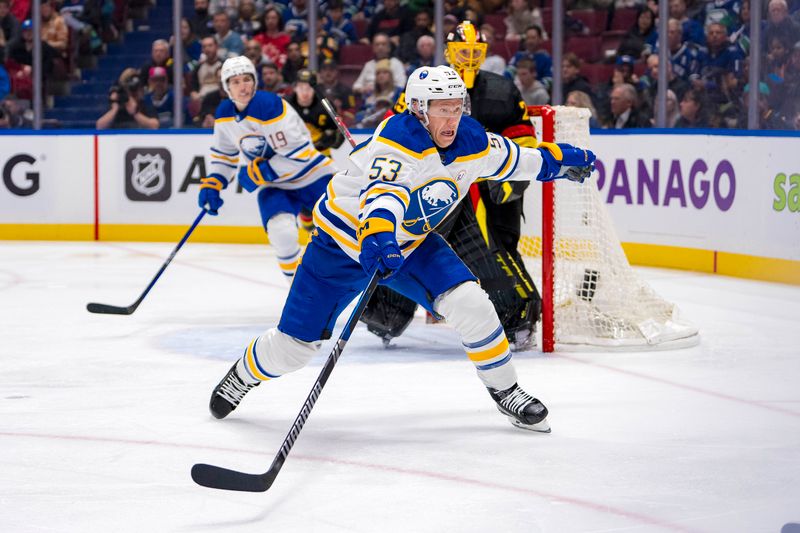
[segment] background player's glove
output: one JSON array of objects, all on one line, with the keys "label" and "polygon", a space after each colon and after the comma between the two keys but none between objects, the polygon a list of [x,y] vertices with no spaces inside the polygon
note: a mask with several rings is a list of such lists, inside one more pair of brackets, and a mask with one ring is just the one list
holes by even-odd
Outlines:
[{"label": "background player's glove", "polygon": [[252,192],[260,186],[265,185],[277,179],[277,175],[271,167],[268,160],[263,158],[258,157],[253,160],[246,166],[239,168],[238,178],[239,182],[247,192]]},{"label": "background player's glove", "polygon": [[217,216],[218,210],[224,203],[220,196],[220,191],[227,187],[227,180],[223,177],[215,174],[201,179],[201,185],[198,200],[198,205],[212,215]]},{"label": "background player's glove", "polygon": [[361,246],[359,261],[366,273],[370,275],[377,270],[386,277],[390,277],[392,273],[400,268],[404,259],[395,236],[395,216],[386,209],[378,209],[362,222],[358,233]]},{"label": "background player's glove", "polygon": [[594,169],[593,164],[596,158],[595,154],[589,150],[580,149],[565,143],[558,144],[542,142],[538,148],[542,156],[542,169],[536,179],[545,182],[560,178],[564,178],[581,183],[588,177]]}]

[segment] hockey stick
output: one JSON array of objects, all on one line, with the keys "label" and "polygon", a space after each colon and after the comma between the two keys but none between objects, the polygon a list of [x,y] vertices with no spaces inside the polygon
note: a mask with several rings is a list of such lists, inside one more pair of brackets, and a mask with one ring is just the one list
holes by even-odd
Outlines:
[{"label": "hockey stick", "polygon": [[328,114],[334,121],[337,127],[354,149],[357,144],[348,129],[341,117],[327,98],[323,96],[318,92],[317,95],[319,97],[322,104]]},{"label": "hockey stick", "polygon": [[92,313],[126,315],[130,315],[135,311],[152,288],[180,249],[188,239],[207,212],[204,208],[196,218],[191,226],[169,256],[145,290],[134,303],[126,307],[122,307],[99,303],[87,303],[87,310]]},{"label": "hockey stick", "polygon": [[366,288],[360,297],[310,392],[271,465],[264,474],[250,474],[206,464],[196,464],[192,467],[191,476],[196,483],[205,487],[228,490],[254,492],[265,492],[271,487],[283,465],[330,375],[380,279],[380,274],[376,271],[370,279]]}]

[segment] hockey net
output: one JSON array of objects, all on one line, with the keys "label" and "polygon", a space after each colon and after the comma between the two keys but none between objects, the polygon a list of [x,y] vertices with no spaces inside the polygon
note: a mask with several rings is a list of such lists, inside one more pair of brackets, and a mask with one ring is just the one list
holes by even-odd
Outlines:
[{"label": "hockey net", "polygon": [[[542,351],[565,350],[618,349],[638,350],[679,348],[694,345],[699,341],[697,328],[681,318],[678,308],[658,295],[631,267],[622,248],[607,210],[602,201],[593,176],[582,185],[565,179],[527,188],[524,209],[525,215],[519,249],[542,293]],[[538,106],[529,108],[539,140],[553,142],[564,142],[590,148],[589,123],[590,112],[584,108]]]}]

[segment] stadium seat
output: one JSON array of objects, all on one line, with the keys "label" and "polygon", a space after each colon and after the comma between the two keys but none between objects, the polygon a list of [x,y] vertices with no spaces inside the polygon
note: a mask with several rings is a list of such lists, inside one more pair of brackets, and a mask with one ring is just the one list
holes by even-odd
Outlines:
[{"label": "stadium seat", "polygon": [[621,8],[614,11],[612,21],[610,27],[611,30],[620,30],[626,32],[631,29],[636,22],[638,13],[637,8]]},{"label": "stadium seat", "polygon": [[501,56],[507,63],[514,54],[514,52],[517,48],[517,43],[513,42],[509,43],[504,40],[495,40],[493,43],[489,53],[489,55],[495,54]]},{"label": "stadium seat", "polygon": [[484,15],[484,23],[491,25],[495,30],[495,40],[499,41],[504,39],[507,32],[507,28],[505,23],[506,13],[493,13]]},{"label": "stadium seat", "polygon": [[588,29],[591,35],[597,35],[605,31],[608,17],[608,12],[603,10],[595,10],[586,9],[582,10],[573,10],[569,12],[569,15],[576,19],[581,21]]},{"label": "stadium seat", "polygon": [[586,62],[592,63],[602,59],[602,38],[598,36],[575,36],[568,39],[565,46],[565,52],[571,52],[575,54]]},{"label": "stadium seat", "polygon": [[356,34],[359,39],[366,36],[366,31],[370,20],[364,19],[358,19],[352,21]]},{"label": "stadium seat", "polygon": [[581,67],[580,71],[581,75],[585,76],[591,85],[595,86],[609,82],[611,78],[614,69],[614,65],[610,64],[594,63],[584,63]]},{"label": "stadium seat", "polygon": [[357,65],[362,66],[369,60],[373,59],[374,55],[371,46],[364,44],[351,44],[342,46],[339,58],[340,65]]}]

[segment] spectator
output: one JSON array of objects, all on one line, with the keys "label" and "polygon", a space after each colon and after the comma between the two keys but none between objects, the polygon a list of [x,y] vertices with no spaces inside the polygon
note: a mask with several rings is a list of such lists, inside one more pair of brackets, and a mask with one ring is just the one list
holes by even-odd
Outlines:
[{"label": "spectator", "polygon": [[265,63],[265,59],[262,53],[262,49],[260,43],[252,38],[251,40],[247,41],[245,45],[245,51],[244,55],[253,62],[254,66],[256,67],[256,71],[260,71],[260,67]]},{"label": "spectator", "polygon": [[[365,99],[360,115],[360,127],[364,128],[373,127],[383,118],[383,114],[399,97],[402,92],[402,86],[399,86],[394,80],[391,62],[387,59],[383,59],[376,62],[375,69],[375,79],[374,88]],[[390,106],[383,106],[388,101]]]},{"label": "spectator", "polygon": [[269,62],[265,62],[261,68],[261,88],[266,91],[281,95],[288,91],[289,86],[284,82],[280,71],[276,64]]},{"label": "spectator", "polygon": [[649,127],[649,121],[640,114],[637,109],[637,96],[635,87],[627,82],[614,87],[611,92],[610,99],[611,118],[606,127],[613,129],[640,128]]},{"label": "spectator", "polygon": [[303,41],[307,40],[308,26],[307,22],[308,18],[308,13],[307,0],[291,0],[287,10],[284,11],[285,17],[285,22],[284,31],[295,41]]},{"label": "spectator", "polygon": [[[202,51],[202,46],[196,35],[193,33],[191,25],[188,19],[182,17],[180,30],[181,32],[181,41],[183,48],[183,54],[184,62],[188,69],[186,70],[193,70],[199,61]],[[170,40],[170,45],[174,51],[175,41],[173,35]]]},{"label": "spectator", "polygon": [[263,31],[255,35],[254,39],[262,45],[262,54],[270,61],[274,63],[279,67],[282,67],[286,60],[286,55],[288,46],[291,41],[291,37],[287,33],[283,31],[283,20],[281,15],[277,8],[273,5],[265,9],[262,19],[262,23]]},{"label": "spectator", "polygon": [[582,60],[574,53],[569,52],[563,55],[562,66],[562,84],[563,94],[569,95],[569,93],[577,91],[586,94],[591,95],[594,93],[588,80],[580,74],[582,64]]},{"label": "spectator", "polygon": [[617,50],[617,56],[627,55],[639,59],[651,54],[655,48],[658,38],[655,23],[655,14],[647,7],[642,7],[637,14],[637,19],[634,25],[623,38]]},{"label": "spectator", "polygon": [[340,48],[345,45],[356,43],[358,38],[355,27],[351,21],[344,17],[343,4],[342,0],[331,0],[328,4],[327,13],[323,25],[326,32],[336,40]]},{"label": "spectator", "polygon": [[372,47],[375,58],[366,63],[353,85],[353,91],[358,94],[369,94],[374,90],[376,62],[386,58],[390,61],[394,82],[400,86],[404,86],[406,81],[405,69],[402,62],[395,57],[391,57],[391,44],[389,36],[384,33],[376,33],[372,42]]},{"label": "spectator", "polygon": [[683,34],[680,22],[673,18],[668,20],[668,24],[667,41],[669,48],[671,59],[672,70],[677,77],[689,82],[699,79],[703,57],[699,48],[695,45],[689,42],[683,41]]},{"label": "spectator", "polygon": [[453,15],[445,15],[443,22],[443,35],[447,36],[454,31],[460,22],[460,20]]},{"label": "spectator", "polygon": [[352,124],[355,116],[355,109],[356,103],[352,90],[338,80],[338,72],[336,60],[331,59],[326,59],[321,64],[318,77],[319,81],[319,89],[322,93],[335,107],[347,124]]},{"label": "spectator", "polygon": [[238,5],[241,0],[210,0],[209,8],[210,13],[214,14],[222,12],[226,13],[231,21],[236,20],[238,13]]},{"label": "spectator", "polygon": [[[174,123],[174,109],[175,99],[173,90],[169,87],[167,73],[165,67],[152,67],[149,72],[148,85],[148,93],[144,95],[143,102],[145,106],[150,106],[155,112],[160,128],[170,128]],[[189,117],[188,109],[184,109],[184,116]]]},{"label": "spectator", "polygon": [[800,35],[800,27],[789,15],[788,5],[786,0],[770,0],[768,4],[768,13],[767,20],[762,37],[763,43],[767,45],[775,37],[783,38],[786,41],[793,42],[797,40]]},{"label": "spectator", "polygon": [[200,108],[197,114],[193,119],[194,124],[199,127],[206,128],[213,128],[215,123],[216,111],[221,102],[228,97],[224,90],[221,81],[221,68],[215,73],[218,83],[218,90],[207,93],[203,96],[201,101]]},{"label": "spectator", "polygon": [[400,42],[400,36],[404,33],[411,29],[412,23],[411,15],[406,7],[400,5],[400,0],[383,0],[383,8],[376,12],[369,24],[366,31],[366,38],[362,39],[365,44],[374,41],[374,37],[379,33],[388,35],[393,45],[398,46]]},{"label": "spectator", "polygon": [[404,64],[411,64],[417,59],[419,38],[423,36],[434,36],[431,30],[432,22],[432,17],[430,11],[426,10],[422,10],[414,15],[414,26],[400,36],[397,56]]},{"label": "spectator", "polygon": [[308,65],[308,58],[302,53],[301,43],[292,41],[288,46],[287,49],[286,59],[283,65],[281,72],[284,81],[288,84],[293,84],[296,79],[297,73]]},{"label": "spectator", "polygon": [[[770,90],[767,84],[763,82],[759,82],[759,94],[757,102],[758,109],[757,114],[758,121],[756,128],[766,130],[783,130],[788,129],[788,124],[781,114],[775,110],[770,108],[768,101],[770,94]],[[748,124],[749,96],[750,87],[748,83],[744,87],[743,103],[744,101],[743,111],[739,124],[740,128],[747,128]]]},{"label": "spectator", "polygon": [[218,12],[213,15],[213,24],[215,31],[215,38],[218,44],[220,57],[224,59],[237,56],[242,55],[244,51],[244,43],[241,35],[231,30],[231,20],[226,12]]},{"label": "spectator", "polygon": [[535,64],[529,60],[520,60],[517,64],[515,83],[526,105],[544,105],[549,103],[550,98],[547,90],[542,83],[536,79],[536,71]]},{"label": "spectator", "polygon": [[784,78],[783,83],[775,88],[775,93],[772,97],[771,101],[774,108],[779,110],[783,116],[794,117],[800,109],[800,39],[793,46],[788,59],[784,73]]},{"label": "spectator", "polygon": [[4,100],[0,101],[0,127],[5,128],[19,129],[24,128],[28,129],[33,127],[33,113],[30,107],[30,102],[26,100],[20,100],[12,94],[7,96]]},{"label": "spectator", "polygon": [[516,64],[523,59],[528,59],[533,61],[536,67],[536,77],[545,87],[549,88],[552,82],[552,57],[545,51],[540,49],[542,41],[543,30],[538,26],[531,26],[525,31],[524,50],[517,52],[512,58],[506,72],[506,76],[513,79],[516,73]]},{"label": "spectator", "polygon": [[262,23],[256,12],[256,5],[254,0],[240,0],[236,21],[234,28],[235,32],[250,39],[256,34],[260,32]]},{"label": "spectator", "polygon": [[681,24],[682,37],[682,41],[689,41],[697,45],[702,46],[705,41],[705,36],[703,26],[698,21],[687,16],[687,4],[686,0],[669,0],[669,17],[677,20]]},{"label": "spectator", "polygon": [[[325,30],[324,19],[320,19],[317,28],[317,35],[316,40],[318,57],[323,59],[326,58],[331,58],[338,59],[339,51],[339,46],[338,41]],[[304,55],[308,56],[308,43],[302,43],[300,47],[305,47]]]},{"label": "spectator", "polygon": [[481,33],[482,33],[487,44],[487,57],[479,69],[491,72],[502,76],[506,68],[506,62],[503,57],[493,52],[493,45],[495,41],[495,28],[490,24],[483,24],[480,28]]},{"label": "spectator", "polygon": [[[639,79],[638,88],[643,101],[651,105],[655,100],[658,89],[658,76],[659,58],[657,54],[652,54],[647,57],[645,74]],[[668,89],[673,91],[676,95],[679,100],[690,87],[690,84],[684,80],[675,76],[672,70],[670,63],[667,63],[667,73]]]},{"label": "spectator", "polygon": [[[505,40],[517,43],[525,38],[525,34],[528,28],[532,26],[544,27],[544,23],[541,12],[538,8],[531,8],[528,0],[510,0],[508,7],[508,15],[504,21],[506,26],[507,32],[505,36]],[[542,30],[542,39],[548,38]]]},{"label": "spectator", "polygon": [[156,66],[164,67],[168,73],[169,84],[173,84],[172,61],[170,54],[170,50],[169,43],[163,39],[157,39],[152,43],[151,50],[151,60],[141,67],[139,77],[145,85],[148,81],[150,69]]},{"label": "spectator", "polygon": [[50,2],[42,2],[40,7],[41,19],[41,32],[42,40],[46,42],[63,57],[66,57],[69,40],[69,31],[63,17],[56,13]]},{"label": "spectator", "polygon": [[703,26],[707,29],[710,24],[715,23],[721,24],[726,29],[726,34],[732,32],[738,27],[739,15],[741,8],[741,0],[708,0],[705,4],[705,13]]},{"label": "spectator", "polygon": [[192,84],[193,88],[190,95],[193,101],[200,101],[205,95],[217,90],[218,86],[218,78],[217,73],[222,67],[223,62],[218,53],[219,48],[217,42],[213,36],[206,36],[201,42],[203,58],[198,67],[195,71]]},{"label": "spectator", "polygon": [[315,90],[317,85],[316,76],[311,72],[305,69],[300,71],[291,93],[287,96],[286,100],[297,112],[304,122],[311,135],[311,139],[315,149],[326,156],[331,157],[331,149],[338,148],[344,142],[344,137],[339,131],[335,123],[325,110]]},{"label": "spectator", "polygon": [[599,128],[598,116],[589,94],[579,90],[574,90],[566,94],[565,105],[571,107],[585,108],[589,110],[591,114],[589,122],[590,128]]},{"label": "spectator", "polygon": [[779,34],[774,34],[768,44],[766,59],[763,72],[767,73],[764,78],[771,91],[777,89],[777,93],[783,92],[780,89],[784,82],[790,53],[791,44],[785,40],[783,36]]},{"label": "spectator", "polygon": [[710,23],[706,29],[707,54],[701,60],[700,79],[692,83],[696,86],[704,88],[707,92],[717,90],[721,84],[721,76],[729,72],[739,75],[742,70],[742,63],[743,57],[740,50],[728,40],[726,27],[720,23]]},{"label": "spectator", "polygon": [[431,35],[423,35],[418,38],[416,52],[416,56],[410,64],[406,72],[408,76],[417,68],[424,66],[434,66],[435,40]]},{"label": "spectator", "polygon": [[18,21],[22,21],[27,20],[30,14],[31,8],[31,0],[13,0],[10,5],[10,9],[13,14]]},{"label": "spectator", "polygon": [[0,27],[7,43],[13,42],[19,38],[20,30],[20,24],[18,18],[10,11],[10,0],[0,0]]},{"label": "spectator", "polygon": [[675,125],[676,128],[704,128],[708,127],[708,111],[704,91],[690,88],[684,95],[680,101],[679,108],[680,116]]},{"label": "spectator", "polygon": [[[33,47],[33,25],[31,20],[27,19],[20,26],[20,34],[18,39],[8,45],[8,57],[5,65],[11,77],[14,81],[15,93],[21,99],[32,100],[32,83]],[[44,72],[53,72],[53,62],[56,56],[56,52],[47,42],[42,42],[42,64]]]},{"label": "spectator", "polygon": [[213,25],[211,17],[209,13],[209,0],[194,0],[194,13],[190,21],[194,33],[201,39],[214,33]]},{"label": "spectator", "polygon": [[369,21],[377,10],[377,0],[346,0],[344,7],[345,17],[353,21]]},{"label": "spectator", "polygon": [[109,110],[96,121],[96,130],[114,129],[140,128],[147,129],[158,129],[159,122],[154,109],[150,106],[143,102],[144,91],[142,82],[136,69],[128,68],[122,74],[119,79],[119,84],[112,87],[109,94]]},{"label": "spectator", "polygon": [[749,55],[750,45],[750,4],[749,0],[742,0],[741,9],[739,16],[739,27],[730,34],[730,41],[737,46],[744,56]]}]

